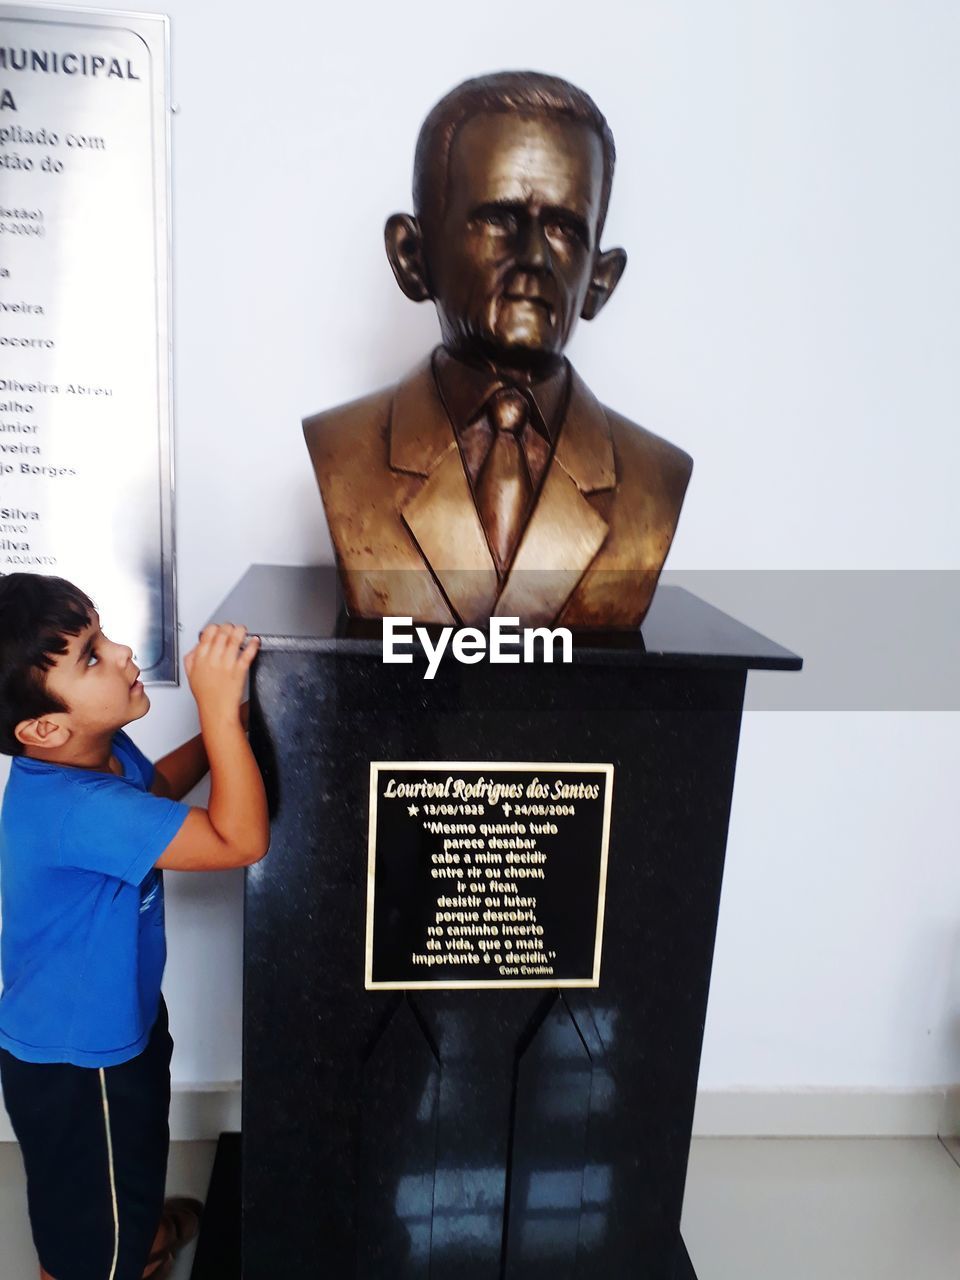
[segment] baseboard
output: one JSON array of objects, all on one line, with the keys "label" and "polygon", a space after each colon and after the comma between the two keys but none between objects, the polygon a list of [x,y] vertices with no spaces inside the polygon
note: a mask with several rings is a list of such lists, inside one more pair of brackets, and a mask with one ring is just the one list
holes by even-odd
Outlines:
[{"label": "baseboard", "polygon": [[[813,1089],[773,1090],[751,1089],[707,1090],[699,1092],[694,1121],[694,1137],[960,1137],[960,1085],[914,1090],[854,1089]],[[174,1086],[169,1127],[174,1140],[214,1140],[224,1131],[240,1129],[240,1087],[238,1082],[201,1086]],[[0,1111],[0,1141],[13,1141],[13,1135],[5,1112]]]},{"label": "baseboard", "polygon": [[947,1088],[945,1100],[943,1121],[938,1135],[951,1142],[955,1150],[960,1142],[960,1086]]},{"label": "baseboard", "polygon": [[960,1134],[960,1086],[944,1086],[922,1089],[845,1089],[823,1088],[773,1090],[753,1089],[702,1090],[698,1095],[694,1121],[694,1137],[951,1137]]},{"label": "baseboard", "polygon": [[240,1082],[231,1082],[202,1088],[174,1087],[171,1100],[170,1127],[172,1140],[216,1140],[224,1131],[239,1131],[241,1127]]}]

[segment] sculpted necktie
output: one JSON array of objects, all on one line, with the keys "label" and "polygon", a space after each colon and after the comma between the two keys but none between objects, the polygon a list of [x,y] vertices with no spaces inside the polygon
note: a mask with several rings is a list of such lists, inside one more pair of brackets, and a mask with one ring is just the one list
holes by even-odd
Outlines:
[{"label": "sculpted necktie", "polygon": [[495,436],[477,479],[476,498],[480,517],[497,564],[498,573],[503,576],[521,531],[533,488],[521,440],[523,429],[529,418],[529,406],[524,394],[513,388],[501,388],[490,397],[485,410]]}]

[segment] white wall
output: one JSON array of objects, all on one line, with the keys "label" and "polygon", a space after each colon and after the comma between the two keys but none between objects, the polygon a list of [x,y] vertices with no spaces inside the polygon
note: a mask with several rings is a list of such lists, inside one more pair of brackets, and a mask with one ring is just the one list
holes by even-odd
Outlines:
[{"label": "white wall", "polygon": [[[956,135],[960,8],[938,0],[608,0],[596,5],[485,0],[482,26],[448,0],[408,0],[407,6],[173,0],[175,350],[180,611],[187,640],[251,562],[307,563],[329,558],[329,543],[298,425],[303,414],[371,390],[403,373],[435,340],[435,320],[397,291],[380,248],[384,215],[408,207],[412,148],[422,115],[450,84],[481,71],[528,65],[566,75],[593,93],[614,128],[620,157],[606,239],[629,249],[629,270],[608,311],[574,337],[572,359],[601,398],[690,450],[697,465],[670,565],[690,569],[960,569],[960,534],[953,497],[960,470],[958,356],[960,173]],[[958,714],[826,711],[749,713],[745,720],[702,1079],[704,1087],[817,1085],[921,1088],[960,1080],[960,868],[956,780],[960,726]],[[240,880],[235,876],[169,877],[169,1001],[178,1042],[174,1073],[182,1081],[219,1081],[239,1075]],[[138,740],[158,754],[195,728],[189,693],[159,689]],[[869,642],[870,629],[836,637],[838,650]]]}]

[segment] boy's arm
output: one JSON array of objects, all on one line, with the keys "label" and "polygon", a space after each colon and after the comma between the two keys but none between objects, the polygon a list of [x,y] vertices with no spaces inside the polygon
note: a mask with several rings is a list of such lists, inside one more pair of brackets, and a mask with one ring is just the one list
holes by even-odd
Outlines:
[{"label": "boy's arm", "polygon": [[[156,762],[154,778],[150,789],[153,795],[180,800],[196,786],[209,770],[209,762],[201,733],[180,746]],[[245,729],[248,723],[249,703],[244,703],[240,708],[241,723]]]},{"label": "boy's arm", "polygon": [[201,734],[186,742],[156,762],[153,780],[150,788],[151,794],[180,801],[205,775],[209,767],[206,751]]},{"label": "boy's arm", "polygon": [[269,845],[269,823],[264,786],[241,720],[241,700],[245,679],[260,644],[255,637],[242,650],[245,628],[213,624],[204,629],[198,645],[185,659],[185,669],[199,709],[202,741],[212,779],[208,809],[193,808],[156,865],[167,870],[213,870],[250,865],[263,857]]}]

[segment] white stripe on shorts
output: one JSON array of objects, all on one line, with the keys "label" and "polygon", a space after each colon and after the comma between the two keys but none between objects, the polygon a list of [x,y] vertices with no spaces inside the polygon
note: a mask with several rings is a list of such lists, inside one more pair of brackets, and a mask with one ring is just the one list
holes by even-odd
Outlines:
[{"label": "white stripe on shorts", "polygon": [[101,1067],[99,1071],[107,1150],[110,1187],[114,1227],[114,1249],[112,1263],[107,1280],[115,1280],[119,1249],[119,1219],[110,1118],[109,1104],[107,1092],[105,1070]]}]

